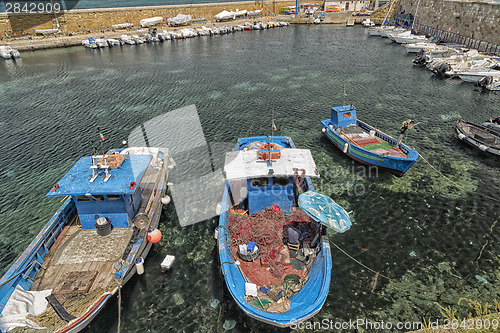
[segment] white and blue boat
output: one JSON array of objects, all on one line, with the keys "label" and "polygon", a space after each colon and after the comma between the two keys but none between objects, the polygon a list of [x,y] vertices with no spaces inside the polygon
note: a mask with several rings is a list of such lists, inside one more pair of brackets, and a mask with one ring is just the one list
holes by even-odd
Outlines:
[{"label": "white and blue boat", "polygon": [[309,149],[297,149],[289,137],[277,136],[271,137],[259,136],[238,139],[233,151],[227,153],[224,169],[225,185],[223,198],[217,209],[220,214],[219,225],[216,231],[221,268],[228,290],[241,310],[250,317],[268,324],[280,327],[288,327],[310,318],[320,311],[329,292],[332,266],[330,246],[325,226],[309,216],[307,212],[299,207],[302,201],[310,207],[310,200],[300,200],[301,193],[311,193],[313,187],[310,177],[320,177]]},{"label": "white and blue boat", "polygon": [[162,203],[168,203],[169,199],[165,194],[169,172],[174,163],[166,148],[139,147],[113,150],[105,154],[82,157],[48,193],[47,197],[63,197],[63,203],[31,243],[0,280],[0,332],[6,332],[15,328],[36,330],[42,328],[50,332],[79,332],[101,311],[104,306],[137,271],[143,271],[142,263],[153,243],[161,239],[161,234],[157,228],[162,210]]},{"label": "white and blue boat", "polygon": [[331,118],[321,121],[322,131],[330,141],[347,155],[358,162],[386,170],[397,176],[403,176],[416,161],[418,157],[416,150],[377,129],[358,119],[356,115],[356,108],[352,105],[346,105],[344,106],[332,107],[331,114]]}]

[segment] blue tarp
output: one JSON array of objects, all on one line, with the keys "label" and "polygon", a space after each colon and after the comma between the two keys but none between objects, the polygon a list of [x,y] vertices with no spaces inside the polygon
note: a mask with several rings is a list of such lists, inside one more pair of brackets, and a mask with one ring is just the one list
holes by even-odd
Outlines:
[{"label": "blue tarp", "polygon": [[299,196],[298,203],[299,207],[307,214],[316,221],[332,229],[337,232],[342,233],[350,229],[351,225],[351,221],[347,212],[339,205],[333,201],[330,197],[311,191],[307,191]]}]

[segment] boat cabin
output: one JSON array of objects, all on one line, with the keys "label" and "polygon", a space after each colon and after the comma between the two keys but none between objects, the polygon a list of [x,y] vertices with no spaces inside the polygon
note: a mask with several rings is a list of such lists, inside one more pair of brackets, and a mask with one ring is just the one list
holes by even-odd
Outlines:
[{"label": "boat cabin", "polygon": [[343,105],[345,106],[332,107],[331,114],[331,125],[336,129],[343,127],[347,127],[351,125],[356,125],[356,108],[352,105]]},{"label": "boat cabin", "polygon": [[88,156],[82,157],[53,188],[46,197],[55,197],[68,196],[72,198],[75,203],[82,230],[96,229],[96,220],[102,217],[108,218],[113,228],[129,228],[133,218],[140,206],[141,193],[139,185],[153,157],[146,155],[109,154],[111,155]]},{"label": "boat cabin", "polygon": [[293,185],[293,177],[279,176],[277,177],[271,177],[253,178],[247,180],[248,196],[248,205],[249,215],[252,215],[262,210],[264,210],[269,206],[269,202],[272,202],[282,209],[285,214],[291,214],[292,212],[294,194]]}]

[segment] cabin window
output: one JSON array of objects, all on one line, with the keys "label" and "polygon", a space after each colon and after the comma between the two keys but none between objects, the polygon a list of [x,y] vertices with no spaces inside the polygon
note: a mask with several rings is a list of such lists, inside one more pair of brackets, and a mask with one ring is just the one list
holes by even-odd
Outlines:
[{"label": "cabin window", "polygon": [[89,198],[84,195],[77,195],[79,196],[75,196],[76,200],[79,202],[84,202],[89,201]]},{"label": "cabin window", "polygon": [[286,177],[273,177],[273,186],[287,186],[289,183],[289,179]]},{"label": "cabin window", "polygon": [[103,201],[105,200],[104,195],[92,195],[90,196],[93,201]]},{"label": "cabin window", "polygon": [[343,118],[350,118],[351,116],[351,112],[345,112],[347,113],[343,113]]},{"label": "cabin window", "polygon": [[257,187],[269,186],[268,185],[268,178],[257,178],[252,180],[252,186]]},{"label": "cabin window", "polygon": [[121,200],[120,195],[107,195],[107,200],[110,201],[119,201]]}]

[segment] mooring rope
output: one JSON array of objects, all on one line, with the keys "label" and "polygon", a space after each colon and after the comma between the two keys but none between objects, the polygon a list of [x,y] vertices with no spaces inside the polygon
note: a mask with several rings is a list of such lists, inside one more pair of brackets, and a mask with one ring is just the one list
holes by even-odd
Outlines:
[{"label": "mooring rope", "polygon": [[437,292],[426,288],[424,288],[398,281],[387,276],[365,265],[358,260],[356,259],[344,250],[330,240],[330,244],[334,246],[345,255],[352,260],[361,266],[370,271],[390,281],[391,282],[399,284],[416,289],[429,292]]},{"label": "mooring rope", "polygon": [[118,318],[117,329],[117,333],[120,333],[121,325],[121,295],[122,283],[123,279],[117,280],[119,279],[116,279],[118,286]]},{"label": "mooring rope", "polygon": [[[465,191],[466,192],[473,192],[465,188],[448,177],[441,172],[435,167],[426,159],[424,157],[421,153],[419,153],[420,157],[433,169],[440,175],[446,179],[457,187]],[[493,197],[490,196],[479,192],[479,193],[474,192],[474,194],[477,194],[494,201],[500,202],[500,199]]]}]

